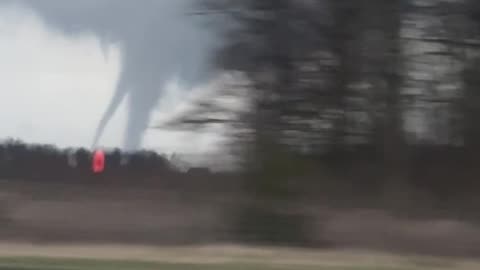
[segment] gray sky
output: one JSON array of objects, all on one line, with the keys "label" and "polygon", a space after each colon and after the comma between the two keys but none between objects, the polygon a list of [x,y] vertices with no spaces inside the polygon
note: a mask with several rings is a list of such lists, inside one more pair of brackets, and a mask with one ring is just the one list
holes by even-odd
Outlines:
[{"label": "gray sky", "polygon": [[[201,152],[214,149],[220,140],[219,131],[192,134],[145,129],[160,119],[166,119],[191,105],[191,100],[202,96],[209,88],[212,77],[207,73],[209,53],[215,43],[213,36],[206,32],[202,25],[184,18],[183,13],[189,11],[183,6],[187,0],[144,0],[140,1],[128,0],[0,0],[0,83],[0,138],[11,137],[19,138],[28,142],[53,143],[61,147],[74,146],[90,147],[100,119],[115,96],[124,91],[125,97],[115,104],[104,132],[99,141],[98,146],[138,148],[138,146],[157,149],[163,152]],[[118,87],[117,83],[123,77],[126,87]]]}]

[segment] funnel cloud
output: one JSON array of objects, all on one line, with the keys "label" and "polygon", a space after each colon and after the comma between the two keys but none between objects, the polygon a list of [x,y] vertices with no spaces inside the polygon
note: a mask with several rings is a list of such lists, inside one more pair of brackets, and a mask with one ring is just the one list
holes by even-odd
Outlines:
[{"label": "funnel cloud", "polygon": [[210,53],[213,47],[215,35],[207,29],[198,17],[187,15],[194,7],[194,0],[85,0],[79,1],[69,0],[0,0],[0,3],[12,3],[32,10],[44,20],[48,26],[69,35],[92,34],[98,37],[103,47],[107,44],[116,44],[122,51],[122,65],[113,95],[100,120],[93,139],[93,147],[97,146],[104,130],[124,99],[128,101],[128,116],[124,142],[124,150],[137,150],[141,144],[144,132],[148,127],[152,113],[161,97],[163,87],[173,79],[179,80],[182,88],[187,89],[206,83],[210,79],[211,71],[209,64]]}]

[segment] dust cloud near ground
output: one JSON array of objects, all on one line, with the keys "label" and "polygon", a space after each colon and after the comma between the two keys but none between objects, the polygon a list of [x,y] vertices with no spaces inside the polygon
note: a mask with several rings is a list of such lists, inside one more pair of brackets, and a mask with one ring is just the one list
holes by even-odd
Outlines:
[{"label": "dust cloud near ground", "polygon": [[[18,182],[0,181],[0,191],[1,206],[0,255],[8,255],[12,253],[38,249],[40,254],[44,248],[66,245],[72,248],[84,246],[85,251],[92,250],[88,246],[110,247],[108,252],[114,252],[118,246],[132,246],[128,253],[135,254],[135,250],[142,250],[148,253],[148,249],[134,247],[139,246],[182,248],[194,246],[230,245],[236,241],[231,221],[238,199],[233,191],[206,193],[183,190],[170,190],[153,185],[114,185],[108,184],[88,185],[78,182],[73,184]],[[395,216],[385,211],[368,209],[332,209],[316,205],[304,207],[312,220],[309,232],[313,242],[324,243],[318,247],[325,251],[350,249],[443,256],[479,257],[480,253],[480,229],[475,224],[464,221],[444,219],[414,219]],[[61,255],[63,252],[57,250],[54,254]],[[121,248],[118,254],[122,254]]]}]

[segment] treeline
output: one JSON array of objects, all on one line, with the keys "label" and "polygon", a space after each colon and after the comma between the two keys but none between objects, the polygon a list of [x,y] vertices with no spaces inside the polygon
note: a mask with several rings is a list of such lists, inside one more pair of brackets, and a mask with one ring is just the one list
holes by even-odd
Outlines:
[{"label": "treeline", "polygon": [[199,172],[206,174],[210,173],[207,169],[195,168],[191,169],[179,167],[179,161],[172,157],[164,156],[152,151],[140,151],[127,153],[117,149],[105,150],[106,160],[104,173],[94,174],[92,170],[92,160],[93,152],[83,148],[73,149],[60,149],[53,145],[27,144],[18,140],[7,140],[0,144],[0,179],[11,180],[54,181],[72,182],[90,180],[109,180],[120,182],[138,183],[143,181],[158,182],[194,174]]}]

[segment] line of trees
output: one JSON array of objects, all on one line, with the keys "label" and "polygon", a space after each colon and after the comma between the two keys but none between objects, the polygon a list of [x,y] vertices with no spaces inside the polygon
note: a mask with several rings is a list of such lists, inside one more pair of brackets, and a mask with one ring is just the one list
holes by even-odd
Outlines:
[{"label": "line of trees", "polygon": [[[92,170],[92,160],[93,152],[83,148],[73,149],[60,149],[52,145],[28,144],[18,140],[9,139],[0,144],[0,179],[13,180],[28,180],[45,182],[56,181],[70,182],[90,180],[111,180],[117,183],[124,181],[133,184],[147,181],[160,182],[194,173],[200,169],[195,167],[190,173],[180,166],[181,162],[173,157],[167,157],[152,151],[140,151],[127,153],[117,149],[106,150],[106,169],[104,173],[96,175]],[[209,170],[203,173],[209,174]]]}]

